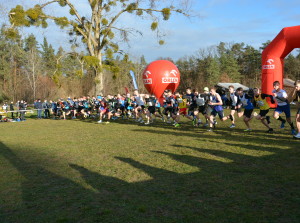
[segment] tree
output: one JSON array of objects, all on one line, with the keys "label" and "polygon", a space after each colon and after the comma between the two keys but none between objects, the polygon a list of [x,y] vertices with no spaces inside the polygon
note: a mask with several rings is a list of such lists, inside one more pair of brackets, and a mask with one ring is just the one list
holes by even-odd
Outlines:
[{"label": "tree", "polygon": [[298,80],[300,77],[300,60],[298,56],[298,58],[293,55],[294,54],[289,54],[285,59],[285,64],[284,69],[285,77],[289,78],[296,79]]},{"label": "tree", "polygon": [[241,73],[244,77],[244,80],[248,85],[253,86],[259,86],[260,82],[261,70],[261,55],[260,51],[251,46],[247,45],[244,49],[244,51],[242,57],[239,64],[241,68]]},{"label": "tree", "polygon": [[53,74],[56,67],[56,63],[55,51],[50,43],[50,45],[49,45],[47,40],[46,37],[44,37],[43,44],[41,44],[42,49],[41,53],[43,61],[43,68],[44,74],[48,76],[53,76],[50,74]]},{"label": "tree", "polygon": [[264,43],[262,43],[262,47],[261,45],[260,50],[264,51],[263,50],[272,42],[269,40],[268,40]]},{"label": "tree", "polygon": [[2,94],[0,91],[0,94],[6,95],[10,98],[14,100],[20,96],[19,85],[21,81],[20,72],[22,65],[22,58],[24,51],[22,45],[21,36],[16,32],[11,36],[11,29],[6,29],[4,25],[2,25],[0,33],[0,80],[2,87]]},{"label": "tree", "polygon": [[[93,64],[97,63],[97,66],[93,66],[95,73],[95,88],[96,94],[102,93],[104,85],[103,81],[104,69],[108,69],[115,70],[112,66],[103,63],[103,61],[108,60],[113,58],[113,54],[119,52],[118,37],[123,41],[129,41],[129,34],[135,31],[140,32],[131,28],[124,28],[117,23],[121,20],[123,15],[128,14],[134,14],[139,18],[146,18],[152,20],[151,30],[157,32],[160,44],[165,43],[160,38],[160,34],[158,25],[160,14],[164,20],[168,20],[172,12],[175,12],[189,16],[184,10],[177,8],[173,5],[167,7],[159,6],[159,2],[155,0],[149,0],[145,1],[137,0],[87,0],[87,3],[90,7],[89,18],[80,14],[78,7],[69,0],[50,0],[45,3],[35,6],[26,10],[20,5],[18,5],[10,11],[9,15],[12,26],[17,27],[41,26],[45,29],[48,25],[47,20],[54,20],[57,25],[61,28],[71,27],[70,35],[73,43],[76,43],[77,37],[80,37],[82,42],[86,47],[90,56],[89,58]],[[62,7],[68,7],[69,11],[64,17],[60,17],[46,14],[44,10],[46,7],[53,4],[57,4]],[[181,2],[188,2],[188,0],[184,0]],[[115,35],[116,31],[119,35]]]},{"label": "tree", "polygon": [[239,82],[240,81],[240,77],[239,66],[234,54],[231,50],[226,48],[226,44],[223,42],[221,42],[217,47],[220,59],[220,66],[222,75],[224,75],[220,77],[224,79],[228,79],[228,77],[231,81],[235,81]]},{"label": "tree", "polygon": [[38,49],[38,43],[34,35],[32,34],[30,35],[25,40],[25,44],[24,48],[25,52],[23,60],[24,60],[24,68],[25,75],[28,80],[28,81],[33,93],[32,95],[34,100],[36,98],[38,79],[39,74],[40,76],[41,64],[41,58],[40,53]]},{"label": "tree", "polygon": [[218,62],[218,59],[213,57],[208,57],[205,59],[206,67],[206,79],[207,83],[211,86],[215,85],[220,78],[220,66]]}]

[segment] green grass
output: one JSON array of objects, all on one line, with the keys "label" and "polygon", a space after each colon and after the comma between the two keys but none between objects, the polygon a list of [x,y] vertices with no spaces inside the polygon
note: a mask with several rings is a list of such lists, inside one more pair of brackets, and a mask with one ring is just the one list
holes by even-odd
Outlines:
[{"label": "green grass", "polygon": [[292,139],[289,128],[282,130],[278,128],[280,123],[273,121],[272,125],[276,128],[274,134],[265,134],[266,129],[255,119],[251,123],[255,132],[243,133],[244,125],[239,119],[236,129],[229,129],[230,122],[218,124],[216,131],[211,133],[202,128],[194,128],[187,122],[177,129],[161,122],[148,126],[139,125],[132,121],[121,120],[108,124],[96,124],[92,121],[35,120],[31,119],[25,122],[11,123],[0,123],[0,222],[73,222],[118,222],[122,223],[167,222],[210,222],[214,223],[225,222],[232,223],[245,222],[300,223],[300,141]]}]

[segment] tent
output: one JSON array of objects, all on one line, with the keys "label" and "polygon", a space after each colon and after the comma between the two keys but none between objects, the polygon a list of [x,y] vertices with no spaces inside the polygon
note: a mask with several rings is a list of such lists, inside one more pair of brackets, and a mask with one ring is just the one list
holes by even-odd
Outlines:
[{"label": "tent", "polygon": [[236,89],[240,87],[242,87],[244,91],[248,91],[249,89],[250,88],[246,86],[239,83],[219,83],[215,86],[218,88],[222,88],[226,90],[227,92],[228,90],[230,85],[234,86],[234,89]]},{"label": "tent", "polygon": [[284,78],[283,80],[284,84],[283,82],[284,88],[289,87],[294,88],[295,81],[291,79],[287,78]]}]

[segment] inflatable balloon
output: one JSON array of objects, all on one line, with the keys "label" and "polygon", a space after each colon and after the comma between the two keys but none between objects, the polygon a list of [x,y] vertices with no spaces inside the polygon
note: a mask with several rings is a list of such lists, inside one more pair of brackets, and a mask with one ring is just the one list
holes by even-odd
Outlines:
[{"label": "inflatable balloon", "polygon": [[[273,81],[279,81],[282,89],[283,85],[283,78],[284,62],[284,58],[295,48],[300,48],[300,26],[295,26],[293,27],[289,27],[283,28],[273,41],[265,48],[262,54],[262,93],[268,94],[272,95],[273,85]],[[277,105],[270,104],[269,99],[267,99],[271,107],[275,107]]]},{"label": "inflatable balloon", "polygon": [[174,93],[179,85],[180,81],[180,74],[178,69],[172,62],[165,60],[159,60],[151,63],[146,67],[143,73],[143,80],[145,88],[147,89],[150,94],[154,94],[159,100],[161,104],[163,100],[163,94],[165,90],[170,90]]}]

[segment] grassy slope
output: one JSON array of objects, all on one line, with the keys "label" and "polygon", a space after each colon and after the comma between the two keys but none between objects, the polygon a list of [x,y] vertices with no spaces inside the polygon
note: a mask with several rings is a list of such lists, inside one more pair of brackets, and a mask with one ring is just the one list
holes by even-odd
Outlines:
[{"label": "grassy slope", "polygon": [[121,120],[107,125],[86,121],[29,120],[21,123],[0,123],[0,222],[212,222],[300,222],[300,141],[293,140],[288,129],[284,130],[276,129],[276,134],[265,134],[262,125],[256,120],[252,122],[256,131],[249,133],[242,132],[244,125],[240,120],[236,129],[227,129],[228,123],[219,123],[217,132],[209,133],[204,129],[191,127],[188,122],[178,129],[159,122],[152,126],[142,126],[130,121]]}]

